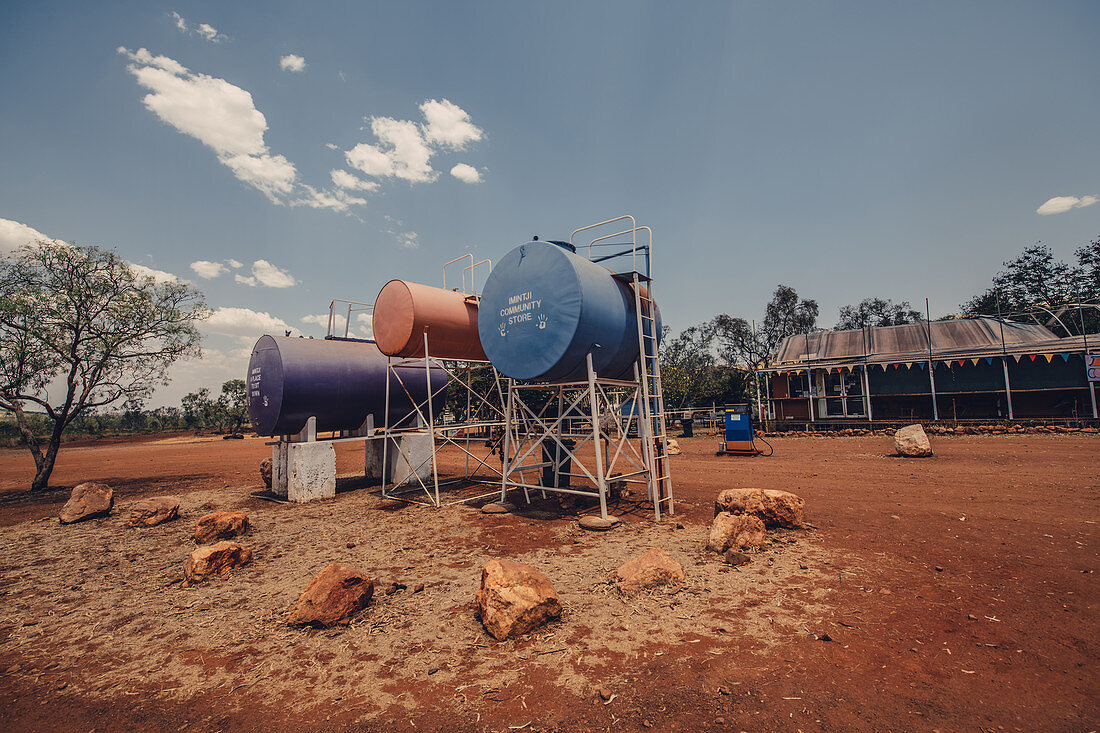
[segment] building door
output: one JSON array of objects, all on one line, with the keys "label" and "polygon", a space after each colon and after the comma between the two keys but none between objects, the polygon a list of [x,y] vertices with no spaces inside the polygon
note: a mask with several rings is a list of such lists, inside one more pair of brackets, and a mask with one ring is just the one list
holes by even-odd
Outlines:
[{"label": "building door", "polygon": [[820,371],[815,374],[818,394],[817,413],[820,417],[833,418],[858,418],[866,417],[864,405],[862,380],[858,371],[854,369],[850,372]]}]

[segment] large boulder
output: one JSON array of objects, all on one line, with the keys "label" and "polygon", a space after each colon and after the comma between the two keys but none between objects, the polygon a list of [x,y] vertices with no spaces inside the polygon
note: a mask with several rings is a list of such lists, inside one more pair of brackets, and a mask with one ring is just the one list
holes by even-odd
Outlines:
[{"label": "large boulder", "polygon": [[172,497],[151,497],[139,501],[132,505],[128,523],[130,527],[149,527],[178,518],[180,502]]},{"label": "large boulder", "polygon": [[720,493],[715,503],[715,517],[724,511],[733,514],[749,514],[759,517],[767,527],[797,528],[802,526],[804,519],[804,499],[790,492],[778,490],[750,488],[726,489]]},{"label": "large boulder", "polygon": [[677,455],[681,455],[683,452],[678,443],[675,439],[667,439],[666,449],[667,455],[672,456]]},{"label": "large boulder", "polygon": [[894,438],[895,447],[898,454],[905,457],[931,457],[933,453],[929,440],[921,424],[914,424],[900,428],[896,432]]},{"label": "large boulder", "polygon": [[252,551],[235,542],[222,541],[212,545],[199,548],[192,552],[185,562],[184,569],[185,577],[188,582],[198,582],[215,575],[224,577],[233,569],[248,564],[252,558]]},{"label": "large boulder", "polygon": [[671,558],[662,548],[650,548],[644,553],[628,561],[619,567],[617,571],[619,590],[629,594],[645,589],[669,585],[678,585],[684,583],[685,575],[682,565]]},{"label": "large boulder", "polygon": [[555,590],[545,575],[530,565],[510,561],[491,559],[483,568],[481,587],[476,596],[476,602],[484,627],[488,633],[498,640],[521,635],[561,615],[562,608]]},{"label": "large boulder", "polygon": [[196,543],[203,544],[215,540],[231,539],[250,530],[250,525],[247,514],[242,511],[217,511],[206,515],[199,519],[196,525],[194,539]]},{"label": "large boulder", "polygon": [[714,552],[723,553],[730,549],[738,550],[758,547],[762,545],[766,538],[766,531],[764,522],[757,516],[753,514],[733,514],[729,512],[720,512],[712,522],[707,547]]},{"label": "large boulder", "polygon": [[261,462],[260,469],[260,476],[265,487],[271,488],[272,484],[272,458],[266,458]]},{"label": "large boulder", "polygon": [[368,576],[332,561],[314,577],[299,598],[288,616],[288,623],[292,625],[310,625],[322,627],[349,623],[352,616],[368,604],[374,592],[374,583]]},{"label": "large boulder", "polygon": [[108,515],[113,507],[113,491],[107,484],[92,482],[85,482],[75,487],[72,491],[70,497],[60,512],[59,517],[61,524],[69,524]]}]

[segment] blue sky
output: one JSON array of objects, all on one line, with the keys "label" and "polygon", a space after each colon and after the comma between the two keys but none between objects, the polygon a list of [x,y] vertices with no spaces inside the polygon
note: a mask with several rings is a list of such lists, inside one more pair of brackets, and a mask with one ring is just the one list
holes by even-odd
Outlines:
[{"label": "blue sky", "polygon": [[629,212],[655,229],[655,290],[667,324],[677,331],[721,312],[758,318],[776,283],[788,284],[821,304],[821,326],[835,324],[839,306],[870,296],[931,303],[933,316],[948,313],[987,285],[1001,263],[1040,239],[1064,259],[1100,232],[1100,89],[1100,4],[1093,2],[881,2],[493,3],[2,3],[0,11],[0,249],[35,234],[115,248],[131,262],[189,280],[203,289],[216,316],[205,325],[207,359],[174,367],[174,381],[152,403],[175,403],[183,393],[244,374],[250,345],[258,335],[286,327],[321,336],[325,328],[311,321],[336,297],[370,301],[393,276],[439,285],[441,263],[466,252],[496,260],[534,234],[556,239],[585,224]]}]

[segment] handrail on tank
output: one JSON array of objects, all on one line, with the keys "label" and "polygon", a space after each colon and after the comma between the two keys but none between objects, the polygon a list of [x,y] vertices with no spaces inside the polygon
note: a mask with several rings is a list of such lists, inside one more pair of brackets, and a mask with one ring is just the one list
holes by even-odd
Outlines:
[{"label": "handrail on tank", "polygon": [[[632,257],[632,269],[637,272],[637,252],[641,249],[645,254],[645,276],[650,276],[650,254],[652,246],[652,229],[648,226],[643,225],[595,238],[590,241],[588,258],[592,261],[592,247],[597,246],[609,246],[617,244],[631,247],[630,253]],[[612,239],[627,234],[631,235],[631,242],[596,244],[605,240]],[[648,244],[640,247],[637,243],[637,231],[646,231],[648,236]],[[623,252],[601,258],[593,261],[600,262],[629,253],[625,250]]]},{"label": "handrail on tank", "polygon": [[477,297],[478,293],[476,286],[475,276],[476,268],[481,265],[487,264],[489,272],[485,277],[483,284],[492,270],[492,260],[487,258],[470,265],[463,270],[463,283],[465,283],[465,274],[468,270],[470,273],[470,287],[473,295]]},{"label": "handrail on tank", "polygon": [[636,219],[631,215],[623,215],[618,217],[576,229],[570,234],[569,244],[576,246],[573,240],[576,234],[603,226],[619,221],[629,220],[631,223],[631,229],[626,231],[633,231],[637,229]]},{"label": "handrail on tank", "polygon": [[[364,302],[335,298],[330,301],[327,334],[326,338],[330,339],[335,338],[349,338],[351,316],[353,312],[373,312],[374,304]],[[347,304],[347,310],[345,316],[345,334],[341,337],[335,335],[336,303]]]},{"label": "handrail on tank", "polygon": [[442,266],[443,280],[442,286],[444,290],[447,289],[446,280],[446,273],[447,267],[455,263],[459,262],[468,258],[470,262],[470,265],[462,270],[462,293],[466,294],[465,275],[467,270],[472,269],[474,261],[472,253],[467,253],[446,263]]}]

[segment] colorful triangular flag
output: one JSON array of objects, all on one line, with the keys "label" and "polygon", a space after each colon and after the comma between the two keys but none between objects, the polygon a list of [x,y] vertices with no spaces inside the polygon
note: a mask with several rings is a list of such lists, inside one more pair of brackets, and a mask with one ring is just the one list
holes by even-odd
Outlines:
[{"label": "colorful triangular flag", "polygon": [[993,358],[991,357],[986,357],[984,358],[987,364],[987,365],[991,365],[993,362]]},{"label": "colorful triangular flag", "polygon": [[1044,354],[1043,356],[1049,364],[1052,360],[1054,356],[1053,354]]},{"label": "colorful triangular flag", "polygon": [[965,360],[960,359],[960,360],[957,362],[960,367],[965,365]]},{"label": "colorful triangular flag", "polygon": [[977,358],[971,358],[970,360],[972,364],[976,366],[979,362],[980,360]]},{"label": "colorful triangular flag", "polygon": [[1016,363],[1019,363],[1023,355],[1015,354],[1013,355],[1012,355]]},{"label": "colorful triangular flag", "polygon": [[1069,362],[1068,361],[1070,357],[1070,354],[1066,353],[1059,354],[1065,362]]},{"label": "colorful triangular flag", "polygon": [[1028,357],[1033,363],[1037,357],[1037,355],[1033,354],[1029,354]]},{"label": "colorful triangular flag", "polygon": [[905,364],[907,369],[911,369],[913,362],[906,362]]},{"label": "colorful triangular flag", "polygon": [[922,370],[926,367],[926,363],[924,362],[919,362],[919,366]]}]

